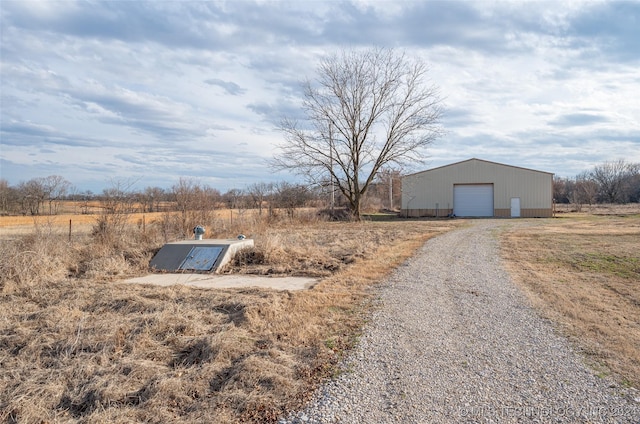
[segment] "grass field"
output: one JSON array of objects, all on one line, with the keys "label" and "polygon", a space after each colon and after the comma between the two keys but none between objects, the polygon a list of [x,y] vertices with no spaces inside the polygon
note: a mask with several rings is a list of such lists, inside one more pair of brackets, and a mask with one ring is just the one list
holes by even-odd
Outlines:
[{"label": "grass field", "polygon": [[[341,355],[357,341],[359,330],[368,317],[371,288],[431,237],[465,224],[465,220],[376,220],[360,223],[326,222],[305,214],[294,221],[287,219],[264,221],[240,214],[235,217],[223,215],[207,225],[220,237],[232,237],[241,232],[255,238],[256,248],[241,253],[225,272],[316,276],[323,279],[312,291],[282,292],[265,289],[205,290],[186,287],[152,287],[121,284],[124,278],[146,274],[150,259],[164,241],[163,216],[148,220],[146,230],[133,217],[125,232],[109,237],[90,236],[96,221],[86,221],[87,230],[67,240],[64,217],[59,225],[51,221],[25,227],[5,226],[4,230],[19,228],[21,233],[0,242],[0,383],[0,422],[40,423],[45,422],[214,422],[218,423],[275,422],[281,414],[304,403],[318,383],[333,374]],[[625,383],[638,386],[640,333],[640,214],[611,208],[598,210],[598,214],[562,212],[557,219],[505,221],[508,230],[502,237],[503,253],[511,273],[536,306],[585,351],[599,374],[613,373]]]},{"label": "grass field", "polygon": [[532,222],[531,226],[514,229],[506,234],[503,240],[503,253],[508,261],[511,272],[537,308],[546,316],[558,324],[560,330],[569,336],[586,355],[592,365],[601,376],[613,373],[624,383],[640,388],[640,214],[624,215],[619,212],[597,216],[583,214],[538,222]]},{"label": "grass field", "polygon": [[[0,240],[30,234],[41,228],[46,228],[49,232],[53,231],[60,234],[68,234],[70,224],[72,234],[88,234],[96,224],[104,215],[99,213],[83,214],[64,213],[56,215],[22,216],[0,216]],[[162,220],[169,216],[176,215],[176,212],[148,212],[146,213],[134,213],[126,214],[125,219],[127,223],[140,226],[149,225]],[[256,217],[258,211],[252,210],[239,210],[221,209],[210,212],[218,221],[224,221],[227,227],[235,220],[239,220]]]},{"label": "grass field", "polygon": [[142,287],[118,283],[125,277],[144,274],[151,255],[162,244],[149,233],[143,238],[137,225],[120,239],[102,243],[88,237],[69,242],[55,232],[39,232],[0,246],[0,283],[0,422],[229,422],[273,422],[286,411],[302,404],[320,380],[332,374],[343,351],[353,344],[365,319],[370,287],[410,255],[429,238],[463,223],[463,221],[394,221],[352,223],[308,222],[282,222],[254,228],[255,249],[241,256],[232,268],[244,271],[322,276],[322,281],[310,291],[282,292],[264,289],[226,290],[206,290],[184,287]]}]

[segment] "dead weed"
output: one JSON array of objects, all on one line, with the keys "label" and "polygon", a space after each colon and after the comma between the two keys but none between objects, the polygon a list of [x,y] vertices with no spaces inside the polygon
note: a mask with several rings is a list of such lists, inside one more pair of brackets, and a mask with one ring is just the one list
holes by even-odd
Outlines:
[{"label": "dead weed", "polygon": [[353,345],[363,321],[369,287],[413,253],[427,239],[452,227],[451,221],[412,221],[398,222],[332,223],[324,222],[266,226],[246,232],[255,238],[256,249],[243,253],[227,272],[252,272],[323,276],[323,280],[310,291],[285,292],[263,289],[207,290],[185,287],[149,287],[117,283],[124,276],[141,275],[160,242],[133,236],[105,244],[86,239],[69,243],[54,237],[25,239],[1,245],[0,280],[0,422],[220,422],[274,422],[287,411],[304,403],[319,380],[331,374],[343,351]]}]

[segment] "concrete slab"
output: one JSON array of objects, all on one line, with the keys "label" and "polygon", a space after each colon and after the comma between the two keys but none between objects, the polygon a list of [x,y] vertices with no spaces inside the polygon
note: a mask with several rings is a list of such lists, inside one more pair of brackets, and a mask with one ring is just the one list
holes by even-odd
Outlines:
[{"label": "concrete slab", "polygon": [[318,279],[307,277],[276,277],[245,275],[238,274],[234,275],[192,274],[181,273],[179,274],[168,273],[166,274],[151,274],[146,276],[129,279],[124,281],[125,283],[136,284],[149,284],[161,286],[182,285],[211,289],[222,288],[263,287],[279,290],[302,290],[312,288],[318,281]]}]

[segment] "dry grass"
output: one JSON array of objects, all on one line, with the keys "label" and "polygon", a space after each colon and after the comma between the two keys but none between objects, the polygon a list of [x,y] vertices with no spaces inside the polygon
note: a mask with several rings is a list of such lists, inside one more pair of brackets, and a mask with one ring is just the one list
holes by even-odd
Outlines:
[{"label": "dry grass", "polygon": [[[103,214],[99,212],[89,213],[90,214],[74,213],[62,213],[54,215],[10,215],[0,216],[0,229],[10,229],[14,227],[29,231],[39,226],[48,225],[58,226],[62,229],[67,229],[70,219],[73,225],[84,225],[88,224],[93,225]],[[211,213],[217,219],[233,223],[234,220],[247,222],[248,218],[255,219],[259,218],[257,209],[215,209]],[[136,212],[126,214],[128,223],[137,224],[143,219],[148,223],[156,222],[162,220],[166,214],[174,215],[178,212]],[[309,208],[299,208],[296,214],[315,213],[315,209]],[[277,209],[271,212],[280,215],[284,215],[287,213]],[[263,215],[267,216],[267,211],[263,210]]]},{"label": "dry grass", "polygon": [[217,236],[233,236],[240,231],[256,238],[256,248],[242,256],[229,272],[281,273],[325,276],[312,291],[282,292],[264,289],[208,290],[184,287],[148,287],[118,283],[123,277],[143,274],[150,258],[162,242],[162,237],[148,229],[145,234],[135,225],[122,238],[98,241],[85,235],[69,242],[51,229],[0,245],[0,397],[0,422],[231,422],[274,422],[282,413],[303,403],[319,380],[331,374],[342,352],[353,344],[364,319],[370,287],[410,255],[429,238],[463,221],[400,221],[352,223],[330,223],[314,220],[292,223],[235,220],[235,227],[219,226]]},{"label": "dry grass", "polygon": [[560,217],[566,216],[575,217],[583,217],[595,215],[610,215],[627,216],[640,214],[640,203],[631,203],[627,204],[604,204],[586,205],[564,204],[556,204],[555,209],[556,215]]},{"label": "dry grass", "polygon": [[[64,213],[55,215],[21,216],[0,216],[0,240],[13,239],[44,230],[62,235],[68,235],[70,222],[72,236],[79,236],[89,234],[101,220],[111,218],[112,215],[97,213],[86,214],[72,213]],[[216,209],[206,213],[212,221],[206,222],[199,221],[194,224],[205,224],[209,230],[210,237],[220,234],[228,233],[232,229],[251,231],[262,228],[268,222],[266,209],[261,217],[256,209]],[[179,216],[179,212],[147,212],[145,213],[129,213],[115,216],[118,220],[131,225],[137,226],[141,229],[146,226],[157,227],[169,224],[174,225]],[[286,212],[277,209],[272,211],[274,215],[270,220],[276,223],[281,221]],[[297,215],[304,217],[315,214],[315,209],[309,208],[305,209],[298,209]]]},{"label": "dry grass", "polygon": [[503,251],[510,264],[511,273],[519,281],[534,303],[586,352],[592,363],[603,375],[613,371],[623,382],[640,388],[640,215],[625,215],[618,212],[597,216],[581,214],[559,219],[539,221],[528,227],[517,226],[504,237]]},{"label": "dry grass", "polygon": [[[69,226],[71,221],[71,232],[73,236],[89,234],[102,215],[98,214],[60,214],[58,215],[24,216],[0,216],[0,240],[13,239],[36,232],[46,231],[68,236],[69,232]],[[145,224],[151,224],[158,221],[162,218],[163,213],[133,213],[126,215],[126,222],[135,225],[142,225],[142,221],[145,220]]]}]

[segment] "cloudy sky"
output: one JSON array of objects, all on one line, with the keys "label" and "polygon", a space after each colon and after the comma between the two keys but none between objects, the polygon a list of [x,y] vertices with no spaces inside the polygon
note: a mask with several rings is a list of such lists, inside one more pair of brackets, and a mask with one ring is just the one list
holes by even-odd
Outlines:
[{"label": "cloudy sky", "polygon": [[140,187],[157,186],[168,188],[181,177],[189,177],[224,191],[262,181],[293,180],[290,175],[271,172],[266,163],[283,137],[276,128],[282,117],[300,117],[300,82],[306,77],[313,78],[319,57],[345,49],[377,46],[398,48],[430,64],[430,80],[438,86],[444,99],[446,135],[428,150],[429,161],[416,167],[416,171],[474,157],[547,171],[571,177],[603,161],[621,158],[640,163],[640,2],[592,1],[415,1],[339,0],[311,1],[61,1],[1,0],[0,4],[1,48],[1,87],[0,177],[14,184],[39,176],[61,175],[81,190],[100,191],[114,181],[135,180]]}]

